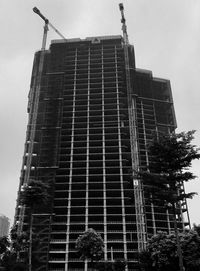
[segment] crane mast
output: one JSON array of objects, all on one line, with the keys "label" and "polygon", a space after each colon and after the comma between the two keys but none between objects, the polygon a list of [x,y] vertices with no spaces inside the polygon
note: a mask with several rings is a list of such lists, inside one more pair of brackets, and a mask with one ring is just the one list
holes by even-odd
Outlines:
[{"label": "crane mast", "polygon": [[119,10],[120,8],[122,18],[121,19],[122,27],[124,42],[126,45],[129,45],[129,43],[127,31],[126,21],[124,13],[124,8],[122,3],[119,4]]},{"label": "crane mast", "polygon": [[[32,117],[29,117],[29,123],[31,127],[29,138],[27,138],[27,143],[28,147],[27,154],[28,154],[26,164],[26,169],[22,185],[21,185],[20,189],[23,189],[23,185],[24,186],[28,185],[30,177],[30,173],[32,169],[32,162],[34,154],[34,150],[36,130],[37,121],[38,113],[39,101],[41,86],[41,84],[43,69],[44,62],[47,37],[47,33],[49,29],[48,26],[50,26],[61,38],[66,40],[66,39],[49,21],[40,11],[37,7],[33,7],[33,11],[41,17],[44,21],[45,22],[43,35],[41,52],[39,54],[39,62],[38,69],[35,75],[33,82],[33,84],[30,90],[30,96],[32,97],[31,106],[30,110]],[[23,230],[24,219],[25,213],[25,207],[24,205],[20,207],[19,219],[18,224],[18,233],[21,233]],[[33,96],[33,92],[35,93]]]},{"label": "crane mast", "polygon": [[137,137],[136,122],[136,101],[133,95],[131,81],[130,71],[129,52],[129,46],[130,48],[127,31],[126,20],[124,14],[124,8],[122,3],[120,3],[119,6],[121,13],[122,18],[121,19],[123,35],[124,49],[126,78],[127,92],[128,109],[129,121],[130,141],[131,149],[132,169],[133,173],[133,183],[135,203],[136,223],[137,230],[138,246],[138,251],[140,252],[145,248],[146,242],[145,220],[144,215],[144,203],[142,185],[140,180],[138,180],[135,174],[139,169],[138,145]]}]

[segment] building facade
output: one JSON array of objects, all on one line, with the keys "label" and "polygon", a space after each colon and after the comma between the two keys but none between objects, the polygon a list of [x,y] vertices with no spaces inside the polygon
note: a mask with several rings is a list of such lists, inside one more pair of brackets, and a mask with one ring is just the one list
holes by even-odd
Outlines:
[{"label": "building facade", "polygon": [[9,218],[2,214],[0,214],[0,237],[6,236],[8,235],[10,223]]},{"label": "building facade", "polygon": [[[127,270],[137,270],[137,253],[145,247],[147,236],[161,230],[169,231],[173,229],[172,216],[163,206],[158,206],[149,201],[149,196],[145,191],[145,186],[134,175],[137,170],[146,168],[149,163],[147,146],[155,134],[173,132],[176,127],[176,123],[170,84],[169,80],[154,78],[150,71],[136,69],[135,64],[134,48],[130,45],[125,45],[122,36],[107,36],[82,39],[62,40],[52,41],[49,50],[36,52],[34,61],[28,107],[29,116],[18,200],[20,197],[20,190],[32,179],[41,180],[45,182],[51,181],[51,199],[47,206],[36,206],[32,214],[33,228],[40,235],[41,245],[41,250],[36,252],[41,256],[42,262],[39,270],[90,270],[90,264],[79,259],[75,247],[75,239],[86,230],[91,227],[101,234],[105,245],[104,260],[121,259],[127,260]],[[29,229],[28,211],[26,207],[17,204],[15,220],[20,231]],[[188,210],[184,201],[179,209],[177,220],[179,227],[186,225],[188,220],[183,221],[183,213]]]}]

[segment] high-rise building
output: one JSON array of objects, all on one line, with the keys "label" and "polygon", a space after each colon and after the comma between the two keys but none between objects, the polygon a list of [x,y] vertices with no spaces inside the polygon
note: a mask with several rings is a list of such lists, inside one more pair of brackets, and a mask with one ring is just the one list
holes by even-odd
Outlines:
[{"label": "high-rise building", "polygon": [[[75,247],[75,239],[88,228],[92,228],[101,234],[105,245],[104,260],[123,259],[128,261],[127,270],[137,270],[137,253],[145,247],[147,236],[160,230],[169,231],[173,228],[173,217],[163,206],[154,204],[149,198],[144,185],[134,175],[135,170],[147,168],[149,161],[147,144],[157,132],[168,133],[175,130],[176,124],[171,90],[169,80],[154,78],[151,71],[136,69],[134,51],[133,46],[124,44],[124,39],[120,36],[105,36],[82,39],[60,40],[52,41],[49,50],[36,52],[34,61],[28,107],[29,117],[19,191],[32,179],[41,180],[45,182],[51,181],[51,198],[47,206],[35,206],[32,213],[33,231],[40,235],[41,249],[37,251],[43,261],[39,270],[88,270],[90,264],[79,259]],[[29,208],[17,204],[15,220],[18,224],[19,231],[27,230],[30,222],[28,214]],[[188,210],[184,201],[178,211],[177,219],[179,227],[185,226],[188,221],[183,219],[183,213]]]},{"label": "high-rise building", "polygon": [[9,218],[2,214],[0,214],[0,237],[7,236],[8,234],[10,223]]}]

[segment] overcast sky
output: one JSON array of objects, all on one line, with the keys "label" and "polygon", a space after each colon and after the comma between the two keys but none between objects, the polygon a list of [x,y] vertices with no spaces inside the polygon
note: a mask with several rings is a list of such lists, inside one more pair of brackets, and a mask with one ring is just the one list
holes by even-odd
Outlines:
[{"label": "overcast sky", "polygon": [[[0,9],[1,40],[0,47],[0,78],[1,82],[0,97],[0,171],[1,175],[0,198],[0,212],[6,215],[13,220],[15,205],[23,154],[27,121],[27,115],[26,110],[34,52],[40,49],[42,40],[43,22],[32,10],[35,5],[66,38],[84,38],[89,36],[112,35],[121,35],[121,18],[118,6],[120,0],[27,0],[0,0]],[[136,66],[140,68],[152,70],[155,77],[170,79],[172,88],[178,127],[178,131],[197,130],[194,143],[200,146],[200,112],[199,108],[200,98],[200,60],[199,56],[200,48],[200,0],[123,0],[128,29],[130,43],[135,46]],[[188,192],[193,191],[199,192],[198,196],[188,202],[191,222],[200,224],[200,172],[200,161],[196,161],[193,166],[193,172],[199,177],[186,186]],[[48,47],[51,39],[59,38],[51,28],[48,34]]]}]

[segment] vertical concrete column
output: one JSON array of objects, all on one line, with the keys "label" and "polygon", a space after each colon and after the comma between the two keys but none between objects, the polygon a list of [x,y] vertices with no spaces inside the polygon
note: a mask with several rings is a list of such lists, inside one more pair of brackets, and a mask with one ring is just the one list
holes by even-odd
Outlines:
[{"label": "vertical concrete column", "polygon": [[67,222],[66,243],[65,265],[65,271],[68,271],[68,261],[69,247],[69,243],[70,225],[71,205],[71,201],[72,185],[73,162],[74,144],[74,132],[75,116],[75,112],[76,94],[76,85],[77,67],[77,48],[75,54],[75,59],[74,80],[73,99],[72,118],[71,141],[71,145],[70,150],[71,148],[70,158],[70,162],[69,181],[68,199]]},{"label": "vertical concrete column", "polygon": [[103,150],[102,148],[103,154],[103,201],[104,227],[104,246],[105,244],[104,253],[104,259],[106,260],[108,259],[107,250],[107,214],[106,191],[106,172],[105,153],[105,103],[105,98],[104,79],[104,50],[102,45],[101,53],[102,71],[102,134]]},{"label": "vertical concrete column", "polygon": [[116,83],[117,101],[117,108],[118,126],[118,132],[119,150],[119,155],[120,173],[120,177],[121,195],[122,215],[123,231],[123,235],[124,253],[124,259],[127,260],[127,247],[126,230],[126,226],[125,211],[124,192],[124,186],[123,181],[124,183],[123,176],[123,172],[122,155],[122,151],[121,132],[121,121],[120,116],[119,97],[119,86],[118,69],[117,50],[116,45],[115,47],[115,71]]}]

